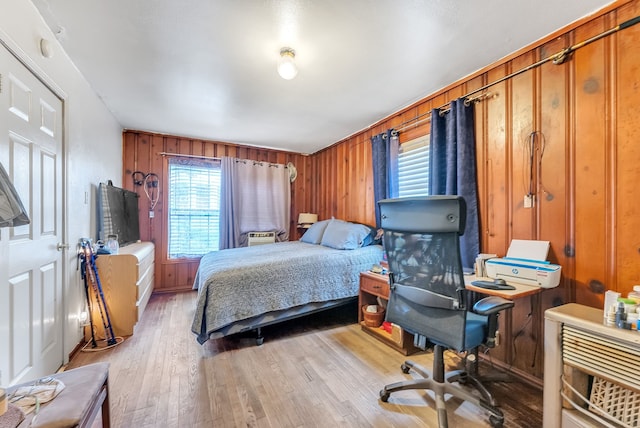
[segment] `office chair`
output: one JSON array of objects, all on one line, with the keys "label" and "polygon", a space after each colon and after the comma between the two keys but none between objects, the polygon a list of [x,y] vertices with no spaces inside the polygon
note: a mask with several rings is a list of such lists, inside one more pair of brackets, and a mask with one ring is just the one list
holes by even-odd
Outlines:
[{"label": "office chair", "polygon": [[[461,196],[428,196],[430,197],[391,199],[379,201],[384,246],[390,269],[390,296],[386,311],[386,320],[416,335],[417,342],[426,339],[434,345],[433,373],[409,360],[400,365],[406,375],[411,369],[423,377],[386,385],[380,392],[380,399],[386,403],[393,392],[410,389],[427,389],[434,392],[439,424],[439,428],[446,428],[448,423],[445,401],[445,393],[474,404],[489,413],[489,421],[493,427],[502,427],[504,420],[502,412],[495,406],[493,398],[473,375],[463,370],[457,370],[445,374],[443,351],[450,349],[460,352],[474,352],[480,346],[494,347],[497,328],[497,318],[500,311],[513,307],[513,302],[496,296],[487,297],[476,302],[472,310],[467,305],[460,251],[459,236],[464,233],[466,217],[466,202]],[[474,384],[481,396],[474,395],[464,384]]]}]

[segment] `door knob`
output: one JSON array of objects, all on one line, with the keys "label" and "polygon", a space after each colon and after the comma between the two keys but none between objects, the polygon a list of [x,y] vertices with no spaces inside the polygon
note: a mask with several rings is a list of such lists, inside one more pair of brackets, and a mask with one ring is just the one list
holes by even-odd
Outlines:
[{"label": "door knob", "polygon": [[69,249],[69,244],[64,244],[60,242],[58,242],[56,246],[57,251],[61,251],[65,249]]}]

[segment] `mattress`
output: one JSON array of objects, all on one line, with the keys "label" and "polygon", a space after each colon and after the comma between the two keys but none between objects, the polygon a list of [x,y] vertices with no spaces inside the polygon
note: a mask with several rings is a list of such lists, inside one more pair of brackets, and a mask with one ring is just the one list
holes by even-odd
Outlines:
[{"label": "mattress", "polygon": [[298,241],[223,250],[209,253],[202,258],[194,281],[194,288],[199,291],[191,330],[197,337],[198,343],[203,343],[218,332],[231,331],[231,325],[270,313],[315,303],[336,301],[359,295],[359,273],[369,269],[382,258],[382,247],[377,244],[351,250],[339,250],[320,245],[310,244]]}]

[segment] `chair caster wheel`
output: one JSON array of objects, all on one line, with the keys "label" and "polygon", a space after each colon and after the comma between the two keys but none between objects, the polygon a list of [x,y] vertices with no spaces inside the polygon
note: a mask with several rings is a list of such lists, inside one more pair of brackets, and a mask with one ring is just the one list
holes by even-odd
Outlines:
[{"label": "chair caster wheel", "polygon": [[380,390],[379,394],[382,402],[388,402],[389,396],[390,398],[390,393],[383,389],[384,390]]},{"label": "chair caster wheel", "polygon": [[492,415],[489,417],[489,421],[492,428],[503,428],[504,418],[500,418]]},{"label": "chair caster wheel", "polygon": [[404,374],[408,374],[410,371],[410,367],[404,363],[401,365],[401,369]]},{"label": "chair caster wheel", "polygon": [[256,339],[256,345],[258,346],[262,345],[264,341],[264,337],[259,337],[257,338]]}]

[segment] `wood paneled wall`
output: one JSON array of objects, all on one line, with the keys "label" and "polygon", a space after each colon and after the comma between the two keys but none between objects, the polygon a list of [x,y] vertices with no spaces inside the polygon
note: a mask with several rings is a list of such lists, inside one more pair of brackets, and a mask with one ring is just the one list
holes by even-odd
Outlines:
[{"label": "wood paneled wall", "polygon": [[[165,291],[188,290],[192,288],[196,271],[199,263],[199,259],[190,259],[168,260],[167,255],[167,232],[168,228],[166,212],[167,194],[166,189],[167,157],[160,155],[161,152],[210,157],[219,157],[226,156],[281,164],[294,163],[298,173],[297,178],[292,184],[292,198],[290,236],[294,239],[298,238],[297,224],[298,212],[304,212],[311,204],[311,176],[312,162],[309,156],[287,152],[243,146],[225,143],[135,131],[125,131],[123,135],[123,187],[136,192],[140,195],[139,203],[140,213],[140,228],[141,240],[154,242],[155,246],[155,291]],[[153,212],[153,219],[149,216],[150,204],[142,186],[134,186],[132,176],[133,171],[140,171],[144,174],[154,173],[159,176],[160,189],[158,202]]]},{"label": "wood paneled wall", "polygon": [[[640,280],[640,129],[640,24],[608,36],[578,49],[562,65],[549,62],[490,87],[489,96],[476,104],[476,131],[482,252],[504,255],[512,239],[548,240],[551,244],[549,260],[562,266],[563,278],[561,285],[532,298],[520,299],[503,320],[503,345],[491,351],[492,356],[522,375],[541,380],[543,372],[543,314],[547,308],[567,302],[575,302],[602,308],[604,292],[610,288],[626,295]],[[333,216],[374,223],[370,138],[475,90],[612,28],[640,14],[640,1],[620,1],[596,16],[582,20],[460,81],[381,121],[370,128],[313,155],[313,168],[317,171],[312,209],[325,218]],[[429,122],[400,133],[401,142],[429,133]],[[533,177],[535,201],[533,208],[524,208],[524,197],[529,188],[530,173]],[[528,161],[532,133],[535,137],[534,162]]]},{"label": "wood paneled wall", "polygon": [[[490,352],[495,362],[540,385],[542,377],[544,309],[571,301],[601,308],[605,289],[628,293],[640,280],[640,166],[640,25],[636,25],[579,48],[560,66],[549,62],[488,88],[489,96],[476,104],[476,134],[482,252],[504,255],[512,239],[548,240],[551,244],[549,260],[562,266],[563,279],[559,287],[530,298],[518,299],[515,308],[504,315],[501,322],[502,344]],[[159,152],[212,156],[230,156],[281,163],[294,162],[299,174],[293,186],[291,235],[298,237],[294,222],[299,212],[316,212],[320,219],[333,217],[374,224],[374,210],[370,137],[426,113],[476,89],[500,79],[639,15],[640,0],[618,1],[602,12],[573,24],[513,54],[383,120],[368,129],[309,156],[215,142],[129,131],[124,133],[124,184],[134,191],[130,174],[135,170],[160,174],[161,196],[153,219],[149,219],[142,192],[141,237],[156,243],[156,290],[190,289],[199,260],[166,261],[166,221],[164,217],[166,164]],[[429,133],[429,122],[401,132],[401,142]],[[535,200],[533,208],[523,206],[532,172]],[[532,133],[536,136],[532,164],[528,159]]]}]

